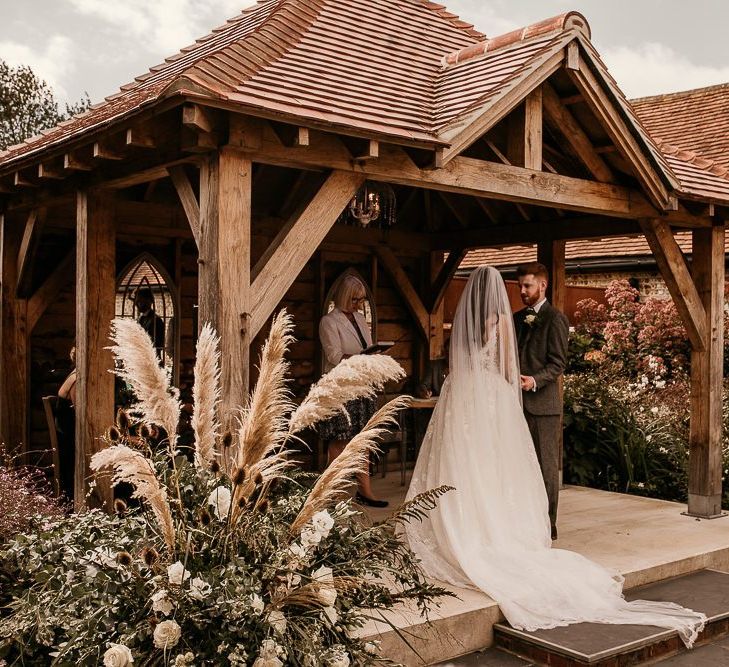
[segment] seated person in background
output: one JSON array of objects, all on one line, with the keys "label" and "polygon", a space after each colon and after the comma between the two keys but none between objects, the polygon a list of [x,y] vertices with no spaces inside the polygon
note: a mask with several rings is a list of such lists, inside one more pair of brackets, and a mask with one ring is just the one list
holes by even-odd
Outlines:
[{"label": "seated person in background", "polygon": [[[323,354],[325,374],[344,359],[362,352],[372,344],[371,332],[363,314],[359,312],[366,299],[366,288],[356,276],[350,275],[343,279],[334,296],[335,308],[321,319],[319,326],[319,334]],[[345,406],[351,421],[348,421],[345,415],[340,413],[321,423],[318,428],[320,437],[328,444],[328,462],[330,463],[341,454],[351,438],[361,431],[376,410],[375,400],[368,398],[362,398],[350,402]],[[356,495],[357,502],[374,507],[386,507],[389,502],[376,499],[372,491],[369,474],[361,474],[357,476],[358,488]]]},{"label": "seated person in background", "polygon": [[165,348],[165,325],[163,319],[154,311],[154,297],[151,289],[140,287],[136,291],[134,300],[135,306],[139,314],[137,321],[145,330],[150,337],[157,351],[158,356],[162,361]]},{"label": "seated person in background", "polygon": [[77,373],[75,366],[75,347],[72,347],[69,356],[74,367],[65,379],[58,391],[55,413],[55,418],[58,441],[60,469],[59,474],[60,487],[62,492],[70,502],[74,500],[75,440],[75,410]]}]

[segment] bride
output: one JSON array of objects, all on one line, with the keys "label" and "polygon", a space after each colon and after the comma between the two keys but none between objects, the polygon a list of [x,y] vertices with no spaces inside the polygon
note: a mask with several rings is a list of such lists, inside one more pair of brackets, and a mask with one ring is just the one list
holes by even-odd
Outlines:
[{"label": "bride", "polygon": [[518,356],[510,305],[501,275],[492,267],[479,267],[472,273],[456,310],[450,345],[450,371],[425,436],[406,498],[445,484],[457,489],[445,495],[422,523],[406,524],[405,533],[428,576],[462,587],[477,587],[496,600],[511,626],[529,631],[581,622],[653,625],[677,630],[686,645],[691,647],[707,617],[673,603],[648,601],[627,602],[622,595],[622,577],[615,577],[601,566],[574,552],[552,548],[546,492],[528,427],[522,412]]}]

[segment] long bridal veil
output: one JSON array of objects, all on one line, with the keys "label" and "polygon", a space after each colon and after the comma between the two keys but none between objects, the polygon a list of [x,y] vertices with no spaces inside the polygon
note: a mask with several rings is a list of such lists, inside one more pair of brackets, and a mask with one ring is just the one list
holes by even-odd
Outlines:
[{"label": "long bridal veil", "polygon": [[691,646],[706,620],[704,615],[672,603],[648,601],[627,602],[622,595],[622,579],[575,552],[551,548],[547,496],[532,441],[522,410],[517,347],[509,301],[501,275],[493,267],[480,267],[472,273],[456,310],[450,342],[450,373],[444,385],[421,448],[407,498],[447,483],[457,489],[445,495],[422,523],[407,524],[405,534],[428,576],[460,586],[480,588],[498,602],[502,611],[513,627],[533,630],[583,622],[653,625],[677,630],[686,645]]}]

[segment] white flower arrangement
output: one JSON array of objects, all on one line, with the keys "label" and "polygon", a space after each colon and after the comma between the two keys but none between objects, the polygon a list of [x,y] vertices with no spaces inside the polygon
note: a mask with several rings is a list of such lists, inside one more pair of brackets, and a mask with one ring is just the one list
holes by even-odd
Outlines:
[{"label": "white flower arrangement", "polygon": [[153,594],[151,598],[152,606],[152,610],[155,612],[161,613],[166,616],[169,616],[175,607],[168,597],[168,591],[164,589],[160,589]]},{"label": "white flower arrangement", "polygon": [[174,585],[182,586],[186,580],[190,578],[191,574],[180,561],[177,561],[168,567],[167,571],[169,582]]},{"label": "white flower arrangement", "polygon": [[213,506],[216,516],[219,520],[223,520],[227,518],[230,510],[231,502],[231,494],[229,489],[224,486],[217,486],[210,494],[208,498],[208,505]]}]

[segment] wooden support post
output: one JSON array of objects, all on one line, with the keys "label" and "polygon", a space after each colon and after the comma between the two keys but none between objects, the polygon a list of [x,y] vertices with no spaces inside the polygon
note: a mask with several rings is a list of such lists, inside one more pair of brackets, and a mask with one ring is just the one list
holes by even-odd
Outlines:
[{"label": "wooden support post", "polygon": [[200,222],[199,327],[208,322],[215,327],[221,339],[221,400],[220,411],[223,427],[228,430],[233,427],[237,408],[245,403],[248,394],[251,334],[250,319],[251,304],[250,271],[252,164],[247,157],[230,148],[222,148],[203,163],[201,170]]},{"label": "wooden support post", "polygon": [[[113,215],[113,199],[106,193],[95,191],[78,191],[77,196],[76,294],[76,361],[77,377],[75,410],[76,420],[75,442],[76,448],[74,493],[76,510],[86,507],[86,495],[90,478],[90,458],[103,447],[100,437],[114,420],[114,375],[108,372],[113,366],[113,357],[109,347],[110,324],[115,315],[115,292],[116,278],[115,255],[115,231]],[[91,506],[105,505],[111,510],[112,493],[108,478],[100,477],[89,502]]]},{"label": "wooden support post", "polygon": [[545,265],[549,272],[549,282],[547,290],[547,297],[551,304],[559,310],[564,312],[566,292],[565,249],[566,242],[563,240],[554,240],[537,243],[537,261]]},{"label": "wooden support post", "polygon": [[[0,280],[1,303],[0,322],[0,438],[11,455],[21,455],[27,452],[28,446],[29,384],[29,355],[27,317],[27,301],[17,297],[16,288],[18,273],[17,261],[21,238],[22,229],[13,229],[6,216],[0,215],[1,230],[0,243],[0,259],[2,263],[2,272]],[[21,463],[27,462],[20,458]]]},{"label": "wooden support post", "polygon": [[[429,312],[429,359],[432,360],[442,358],[444,353],[444,300],[441,298],[434,302]],[[430,282],[432,287],[441,275],[445,268],[444,257],[444,253],[436,251],[430,253]]]},{"label": "wooden support post", "polygon": [[688,514],[699,517],[710,518],[721,516],[722,482],[722,385],[723,363],[723,308],[725,269],[724,247],[725,229],[723,225],[693,231],[692,276],[706,314],[706,335],[704,348],[700,350],[694,349],[691,356],[691,400],[688,507]]},{"label": "wooden support post", "polygon": [[508,142],[506,159],[509,164],[533,170],[541,171],[542,167],[542,93],[541,88],[537,88],[528,95],[523,104],[517,107],[510,115],[508,121]]},{"label": "wooden support post", "polygon": [[46,220],[47,210],[42,207],[40,208],[31,210],[24,229],[23,236],[18,254],[17,265],[17,287],[18,295],[24,298],[28,298],[32,285],[33,267],[41,233]]},{"label": "wooden support post", "polygon": [[184,210],[196,243],[199,250],[200,244],[200,207],[187,174],[183,165],[175,165],[167,169]]}]

